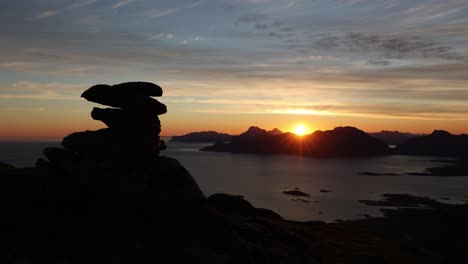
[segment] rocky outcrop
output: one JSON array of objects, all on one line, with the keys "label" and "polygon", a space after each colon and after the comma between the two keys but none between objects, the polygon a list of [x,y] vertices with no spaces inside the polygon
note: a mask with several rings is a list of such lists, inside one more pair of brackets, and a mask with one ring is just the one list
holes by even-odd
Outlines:
[{"label": "rocky outcrop", "polygon": [[69,151],[74,152],[81,157],[86,157],[96,159],[103,159],[124,157],[127,158],[139,158],[158,154],[160,142],[159,134],[161,131],[160,121],[158,115],[165,114],[167,110],[165,105],[150,96],[162,96],[162,88],[152,83],[140,82],[130,82],[111,86],[102,84],[93,86],[84,92],[83,91],[82,97],[89,101],[119,108],[94,108],[90,114],[93,119],[101,121],[109,127],[96,131],[89,131],[73,133],[63,139],[62,144]]},{"label": "rocky outcrop", "polygon": [[[111,86],[107,85],[96,85],[85,91],[82,96],[88,100],[113,106],[119,106],[123,109],[110,108],[106,109],[94,108],[91,115],[94,119],[103,121],[109,128],[93,131],[77,132],[65,137],[62,142],[64,149],[58,148],[46,148],[44,152],[45,159],[40,159],[34,169],[44,188],[51,188],[56,190],[46,195],[59,195],[67,187],[80,189],[79,193],[91,193],[113,199],[113,195],[131,195],[135,197],[150,194],[151,198],[144,201],[162,202],[165,198],[166,204],[178,204],[174,201],[182,201],[187,204],[197,203],[206,199],[197,184],[190,175],[176,160],[159,156],[159,149],[166,146],[160,143],[159,136],[161,125],[157,115],[167,112],[154,109],[150,105],[163,105],[149,96],[162,96],[162,88],[154,84],[142,82],[131,82]],[[133,105],[135,99],[151,103]],[[80,188],[87,189],[82,192]],[[80,183],[79,188],[75,184]]]},{"label": "rocky outcrop", "polygon": [[247,132],[233,138],[231,143],[218,143],[212,146],[201,149],[205,151],[212,151],[242,153],[275,154],[289,154],[324,158],[335,157],[358,157],[367,156],[386,155],[390,154],[390,150],[386,144],[370,136],[364,132],[354,127],[338,127],[332,130],[326,131],[317,131],[312,134],[300,137],[291,133],[273,134],[257,127],[250,127]]},{"label": "rocky outcrop", "polygon": [[446,131],[440,130],[436,130],[431,134],[426,136],[422,136],[409,139],[406,143],[398,146],[397,150],[399,154],[412,155],[443,156],[457,156],[468,157],[468,135],[453,135]]},{"label": "rocky outcrop", "polygon": [[203,131],[199,132],[193,132],[185,135],[172,137],[170,141],[178,142],[191,143],[208,143],[223,142],[227,142],[231,141],[232,137],[233,136],[223,133],[219,133],[215,131]]}]

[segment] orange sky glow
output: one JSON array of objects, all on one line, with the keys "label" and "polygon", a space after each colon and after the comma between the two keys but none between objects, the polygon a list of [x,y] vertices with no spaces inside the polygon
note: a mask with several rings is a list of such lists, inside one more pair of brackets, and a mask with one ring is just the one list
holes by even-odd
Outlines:
[{"label": "orange sky glow", "polygon": [[144,81],[156,83],[164,89],[164,95],[157,99],[168,106],[168,113],[162,116],[162,136],[182,135],[190,132],[211,130],[239,135],[251,126],[292,132],[298,123],[306,125],[309,132],[332,129],[338,126],[353,126],[368,132],[386,130],[416,133],[430,133],[436,129],[446,130],[454,134],[468,133],[468,1],[448,0],[442,5],[439,0],[404,1],[384,0],[259,1],[247,0],[236,1],[186,0],[160,1],[36,1],[3,1],[0,5],[2,36],[0,43],[0,140],[18,140],[59,139],[73,132],[103,128],[103,124],[90,118],[92,107],[100,107],[79,97],[82,92],[95,84],[114,84],[132,81]]}]

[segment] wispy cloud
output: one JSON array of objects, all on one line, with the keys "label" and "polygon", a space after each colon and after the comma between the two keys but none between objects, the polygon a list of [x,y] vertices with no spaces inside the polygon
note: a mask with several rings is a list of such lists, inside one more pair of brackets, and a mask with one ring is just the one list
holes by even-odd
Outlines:
[{"label": "wispy cloud", "polygon": [[438,58],[448,60],[456,60],[461,61],[466,60],[467,54],[458,54],[451,47],[441,45],[431,40],[420,37],[410,36],[401,36],[389,34],[383,35],[375,34],[371,35],[358,33],[350,33],[345,35],[332,35],[321,38],[315,42],[316,48],[325,49],[339,49],[350,52],[365,52],[372,56],[372,54],[378,53],[378,55],[391,59],[412,58]]},{"label": "wispy cloud", "polygon": [[79,95],[80,93],[86,85],[78,85],[63,83],[39,83],[27,81],[19,81],[9,85],[0,85],[0,99],[40,99],[69,100],[79,100]]},{"label": "wispy cloud", "polygon": [[158,18],[173,14],[181,11],[190,9],[195,7],[199,5],[205,1],[206,0],[200,0],[198,1],[193,3],[189,5],[171,8],[164,10],[153,10],[150,15],[150,18]]},{"label": "wispy cloud", "polygon": [[162,33],[158,34],[150,38],[149,39],[149,40],[162,39],[162,38],[167,39],[171,39],[175,36],[173,34],[167,33]]},{"label": "wispy cloud", "polygon": [[114,4],[112,8],[115,9],[123,7],[128,5],[136,1],[137,0],[122,0],[120,1],[115,4]]},{"label": "wispy cloud", "polygon": [[39,14],[32,19],[36,20],[39,20],[54,16],[58,14],[58,12],[53,10],[47,10],[49,11],[45,11]]}]

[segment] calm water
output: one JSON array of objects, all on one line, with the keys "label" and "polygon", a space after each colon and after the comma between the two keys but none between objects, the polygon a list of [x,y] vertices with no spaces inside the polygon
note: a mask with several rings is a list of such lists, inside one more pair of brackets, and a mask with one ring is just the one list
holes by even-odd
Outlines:
[{"label": "calm water", "polygon": [[[255,206],[272,209],[287,219],[304,221],[311,220],[332,221],[336,219],[349,219],[360,218],[364,214],[379,215],[379,209],[361,204],[357,200],[368,199],[378,199],[381,193],[406,193],[437,198],[450,198],[449,202],[460,202],[468,199],[468,177],[448,178],[412,176],[362,176],[355,173],[367,171],[386,173],[423,172],[427,167],[444,165],[430,160],[436,158],[426,157],[393,156],[374,158],[348,159],[318,159],[284,155],[274,156],[205,152],[198,151],[205,144],[191,144],[168,142],[168,148],[162,154],[176,158],[190,171],[207,196],[218,192],[243,195]],[[58,146],[59,142],[22,142],[10,143],[0,142],[0,161],[17,166],[33,166],[42,149],[47,146]],[[294,189],[298,188],[312,196],[307,198],[309,203],[291,201],[294,197],[283,194],[282,191]],[[333,191],[326,193],[320,192],[321,189]]]}]

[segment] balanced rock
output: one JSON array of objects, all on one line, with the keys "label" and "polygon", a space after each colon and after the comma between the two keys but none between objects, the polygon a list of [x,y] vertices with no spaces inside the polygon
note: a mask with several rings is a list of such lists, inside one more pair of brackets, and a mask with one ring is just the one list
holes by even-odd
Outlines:
[{"label": "balanced rock", "polygon": [[127,109],[129,110],[144,111],[158,115],[164,114],[168,111],[165,105],[147,95],[141,93],[137,93],[131,92],[127,89],[119,88],[119,86],[112,86],[100,84],[93,86],[84,92],[81,96],[82,97],[89,101],[105,105]]},{"label": "balanced rock", "polygon": [[161,132],[161,128],[160,121],[157,115],[140,112],[131,111],[124,109],[107,108],[105,109],[94,107],[91,113],[91,117],[95,120],[100,120],[110,128],[114,128],[120,130],[132,130],[147,131],[158,134]]},{"label": "balanced rock", "polygon": [[147,82],[128,82],[124,83],[118,84],[112,86],[114,90],[115,89],[120,90],[123,92],[133,93],[146,95],[149,96],[158,96],[156,97],[162,96],[163,92],[162,88],[159,86],[155,84]]},{"label": "balanced rock", "polygon": [[140,157],[158,153],[159,143],[159,137],[156,133],[152,134],[148,134],[129,131],[118,131],[109,128],[96,131],[91,131],[79,132],[68,135],[63,139],[62,144],[66,149],[78,153],[82,156],[97,159],[109,159],[123,157]]}]

